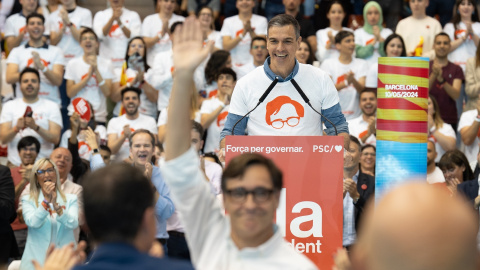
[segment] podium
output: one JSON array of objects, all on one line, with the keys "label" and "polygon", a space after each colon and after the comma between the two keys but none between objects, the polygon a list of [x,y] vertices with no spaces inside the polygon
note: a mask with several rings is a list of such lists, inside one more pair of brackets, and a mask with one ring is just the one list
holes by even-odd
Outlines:
[{"label": "podium", "polygon": [[305,254],[309,258],[321,269],[331,269],[333,264],[333,255],[342,245],[343,213],[343,167],[344,139],[340,136],[227,136],[225,145],[226,163],[228,164],[232,158],[244,152],[255,152],[263,155],[273,160],[283,173],[283,186],[279,206],[276,213],[276,222],[286,240],[297,252]]}]

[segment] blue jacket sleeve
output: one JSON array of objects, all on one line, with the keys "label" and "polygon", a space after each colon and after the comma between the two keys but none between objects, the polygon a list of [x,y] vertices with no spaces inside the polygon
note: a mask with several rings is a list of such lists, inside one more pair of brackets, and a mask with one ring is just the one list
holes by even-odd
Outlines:
[{"label": "blue jacket sleeve", "polygon": [[170,191],[168,187],[165,183],[159,169],[157,168],[152,171],[152,181],[160,196],[159,197],[155,205],[156,215],[162,219],[167,220],[174,212],[175,208],[170,195]]},{"label": "blue jacket sleeve", "polygon": [[325,121],[325,118],[329,119],[330,121],[334,123],[336,127],[339,134],[341,133],[345,133],[349,134],[348,125],[344,116],[341,110],[339,103],[337,103],[337,104],[327,109],[322,109],[321,112],[325,117],[326,118],[322,117],[322,122],[324,122],[327,129],[324,131],[329,135],[335,135],[335,130],[333,126],[327,121]]},{"label": "blue jacket sleeve", "polygon": [[[243,116],[231,113],[228,113],[226,122],[225,123],[223,130],[221,131],[220,140],[220,141],[224,139],[227,135],[232,135],[232,131],[233,127]],[[248,117],[246,117],[241,121],[239,122],[235,128],[234,135],[244,135],[247,133],[245,132],[247,127]]]}]

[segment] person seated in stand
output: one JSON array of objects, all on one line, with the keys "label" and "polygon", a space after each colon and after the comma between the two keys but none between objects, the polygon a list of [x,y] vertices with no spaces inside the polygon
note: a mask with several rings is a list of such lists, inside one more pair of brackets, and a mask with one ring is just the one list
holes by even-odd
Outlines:
[{"label": "person seated in stand", "polygon": [[189,106],[194,71],[213,49],[213,42],[204,47],[199,25],[194,18],[187,18],[183,26],[177,30],[174,48],[174,61],[176,68],[176,73],[169,112],[165,158],[166,162],[161,166],[163,175],[171,190],[178,210],[183,219],[186,234],[188,238],[192,261],[195,267],[201,269],[262,269],[274,267],[286,269],[317,269],[304,255],[295,252],[285,241],[273,220],[279,202],[282,185],[282,174],[272,161],[260,155],[252,153],[244,154],[232,160],[225,170],[222,179],[223,201],[229,216],[224,216],[218,201],[210,192],[210,186],[198,165],[198,153],[191,144],[191,124]]},{"label": "person seated in stand", "polygon": [[200,110],[202,127],[207,130],[207,135],[204,150],[205,153],[212,152],[216,153],[220,150],[219,146],[220,134],[224,127],[229,108],[231,97],[237,80],[236,73],[231,69],[226,68],[219,70],[216,80],[218,85],[218,90],[217,95],[208,99],[203,102]]},{"label": "person seated in stand", "polygon": [[458,118],[457,114],[456,99],[458,99],[460,95],[462,81],[464,80],[464,75],[461,67],[449,61],[448,56],[451,48],[450,37],[445,33],[443,32],[436,35],[434,41],[434,46],[435,58],[430,61],[429,92],[436,100],[438,104],[442,108],[439,112],[443,121],[452,126],[454,130],[457,128]]},{"label": "person seated in stand", "polygon": [[427,15],[426,10],[429,4],[429,0],[412,0],[408,2],[412,13],[412,15],[398,22],[395,33],[401,36],[405,42],[406,48],[407,56],[424,56],[433,59],[435,55],[433,48],[435,36],[442,31],[442,27],[438,20]]},{"label": "person seated in stand", "polygon": [[445,181],[445,177],[442,172],[440,168],[436,165],[436,161],[438,154],[436,151],[436,142],[432,139],[430,138],[427,142],[427,181],[429,184],[440,183],[444,183]]},{"label": "person seated in stand", "polygon": [[258,37],[253,38],[251,43],[250,52],[250,53],[253,57],[253,62],[250,62],[246,64],[239,68],[236,68],[237,78],[239,79],[253,70],[258,67],[263,65],[264,62],[268,55],[268,51],[266,47],[267,43],[265,38],[261,36],[256,36]]},{"label": "person seated in stand", "polygon": [[362,146],[361,151],[360,168],[360,172],[361,172],[368,175],[375,176],[376,155],[376,149],[375,145],[367,144]]},{"label": "person seated in stand", "polygon": [[257,36],[265,36],[267,33],[267,26],[268,22],[265,17],[253,14],[253,10],[255,6],[255,0],[236,0],[236,6],[238,10],[238,15],[225,18],[222,25],[221,34],[223,38],[223,49],[229,51],[232,57],[232,63],[235,68],[238,68],[252,61],[252,56],[249,52],[250,46],[253,38]]},{"label": "person seated in stand", "polygon": [[304,40],[302,40],[299,47],[298,48],[296,53],[295,54],[296,58],[299,63],[312,65],[313,63],[315,58],[313,53],[312,48],[308,41]]},{"label": "person seated in stand", "polygon": [[368,88],[360,93],[360,102],[359,106],[362,112],[362,115],[358,117],[348,121],[350,134],[356,137],[360,140],[362,144],[367,144],[376,145],[376,120],[377,100],[376,91],[370,88]]},{"label": "person seated in stand", "polygon": [[291,15],[293,17],[297,20],[300,26],[300,35],[304,41],[310,43],[312,50],[312,56],[314,55],[317,49],[317,43],[316,32],[312,20],[304,16],[302,9],[301,11],[301,6],[303,1],[297,0],[281,0],[285,8],[285,14]]},{"label": "person seated in stand", "polygon": [[340,31],[335,37],[335,46],[339,53],[338,58],[330,58],[322,62],[320,69],[328,73],[332,79],[338,92],[342,112],[347,120],[350,120],[360,116],[362,112],[359,107],[359,95],[365,87],[365,81],[368,68],[365,60],[356,58],[354,57],[355,47],[356,46],[354,42],[355,38],[353,33],[349,31]]},{"label": "person seated in stand", "polygon": [[456,135],[455,131],[450,124],[445,123],[442,119],[440,115],[441,110],[435,98],[430,94],[428,98],[428,126],[429,130],[428,134],[431,139],[435,142],[436,151],[438,154],[434,162],[439,162],[440,159],[446,151],[450,150],[454,150],[456,147]]},{"label": "person seated in stand", "polygon": [[203,95],[207,98],[213,97],[217,94],[218,90],[216,79],[219,70],[225,68],[233,68],[232,63],[231,56],[229,52],[224,50],[219,50],[212,53],[205,65],[204,72],[204,81],[201,83],[205,84],[200,88],[200,91],[205,93]]},{"label": "person seated in stand", "polygon": [[26,29],[26,18],[31,14],[36,12],[38,5],[38,0],[28,0],[20,2],[21,6],[21,11],[18,13],[10,15],[5,22],[4,35],[5,41],[5,45],[7,52],[10,51],[16,47],[27,44],[29,40],[29,35]]},{"label": "person seated in stand", "polygon": [[463,112],[460,118],[457,131],[459,132],[464,146],[464,152],[467,158],[469,163],[473,162],[475,161],[480,148],[479,147],[480,140],[477,135],[480,129],[480,98],[477,98],[476,103],[476,108],[469,110]]},{"label": "person seated in stand", "polygon": [[[471,200],[478,196],[478,184],[477,180],[473,178],[473,172],[471,169],[467,159],[463,153],[459,149],[454,149],[446,152],[441,158],[438,164],[444,175],[445,179],[446,186],[452,195],[456,195],[458,189],[459,192],[462,188],[463,194],[472,193],[476,193],[477,195],[473,196],[468,196]],[[472,189],[466,190],[463,188],[467,186],[470,187],[472,186],[465,182],[477,182],[477,189],[475,190]]]}]

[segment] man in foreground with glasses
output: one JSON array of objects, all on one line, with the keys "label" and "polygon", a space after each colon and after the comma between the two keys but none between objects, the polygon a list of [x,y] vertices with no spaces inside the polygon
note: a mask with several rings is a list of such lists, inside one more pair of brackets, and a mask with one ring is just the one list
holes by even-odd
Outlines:
[{"label": "man in foreground with glasses", "polygon": [[272,161],[258,154],[244,154],[230,161],[222,177],[221,187],[224,193],[223,201],[227,216],[222,215],[222,209],[215,197],[210,192],[210,187],[203,173],[199,167],[197,154],[191,143],[190,96],[193,92],[193,74],[195,70],[207,56],[213,46],[212,41],[204,48],[199,22],[190,17],[176,30],[173,51],[174,63],[176,71],[168,116],[168,126],[166,138],[166,162],[161,166],[163,175],[171,190],[173,199],[182,218],[193,264],[197,269],[316,269],[312,262],[289,247],[273,221],[279,203],[282,184],[282,174]]}]

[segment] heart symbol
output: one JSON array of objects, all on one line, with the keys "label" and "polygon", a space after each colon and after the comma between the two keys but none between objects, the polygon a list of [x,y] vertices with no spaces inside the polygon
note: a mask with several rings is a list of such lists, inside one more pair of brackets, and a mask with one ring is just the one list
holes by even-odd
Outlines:
[{"label": "heart symbol", "polygon": [[344,148],[340,145],[336,145],[335,148],[336,151],[338,152],[342,151],[342,148]]}]

